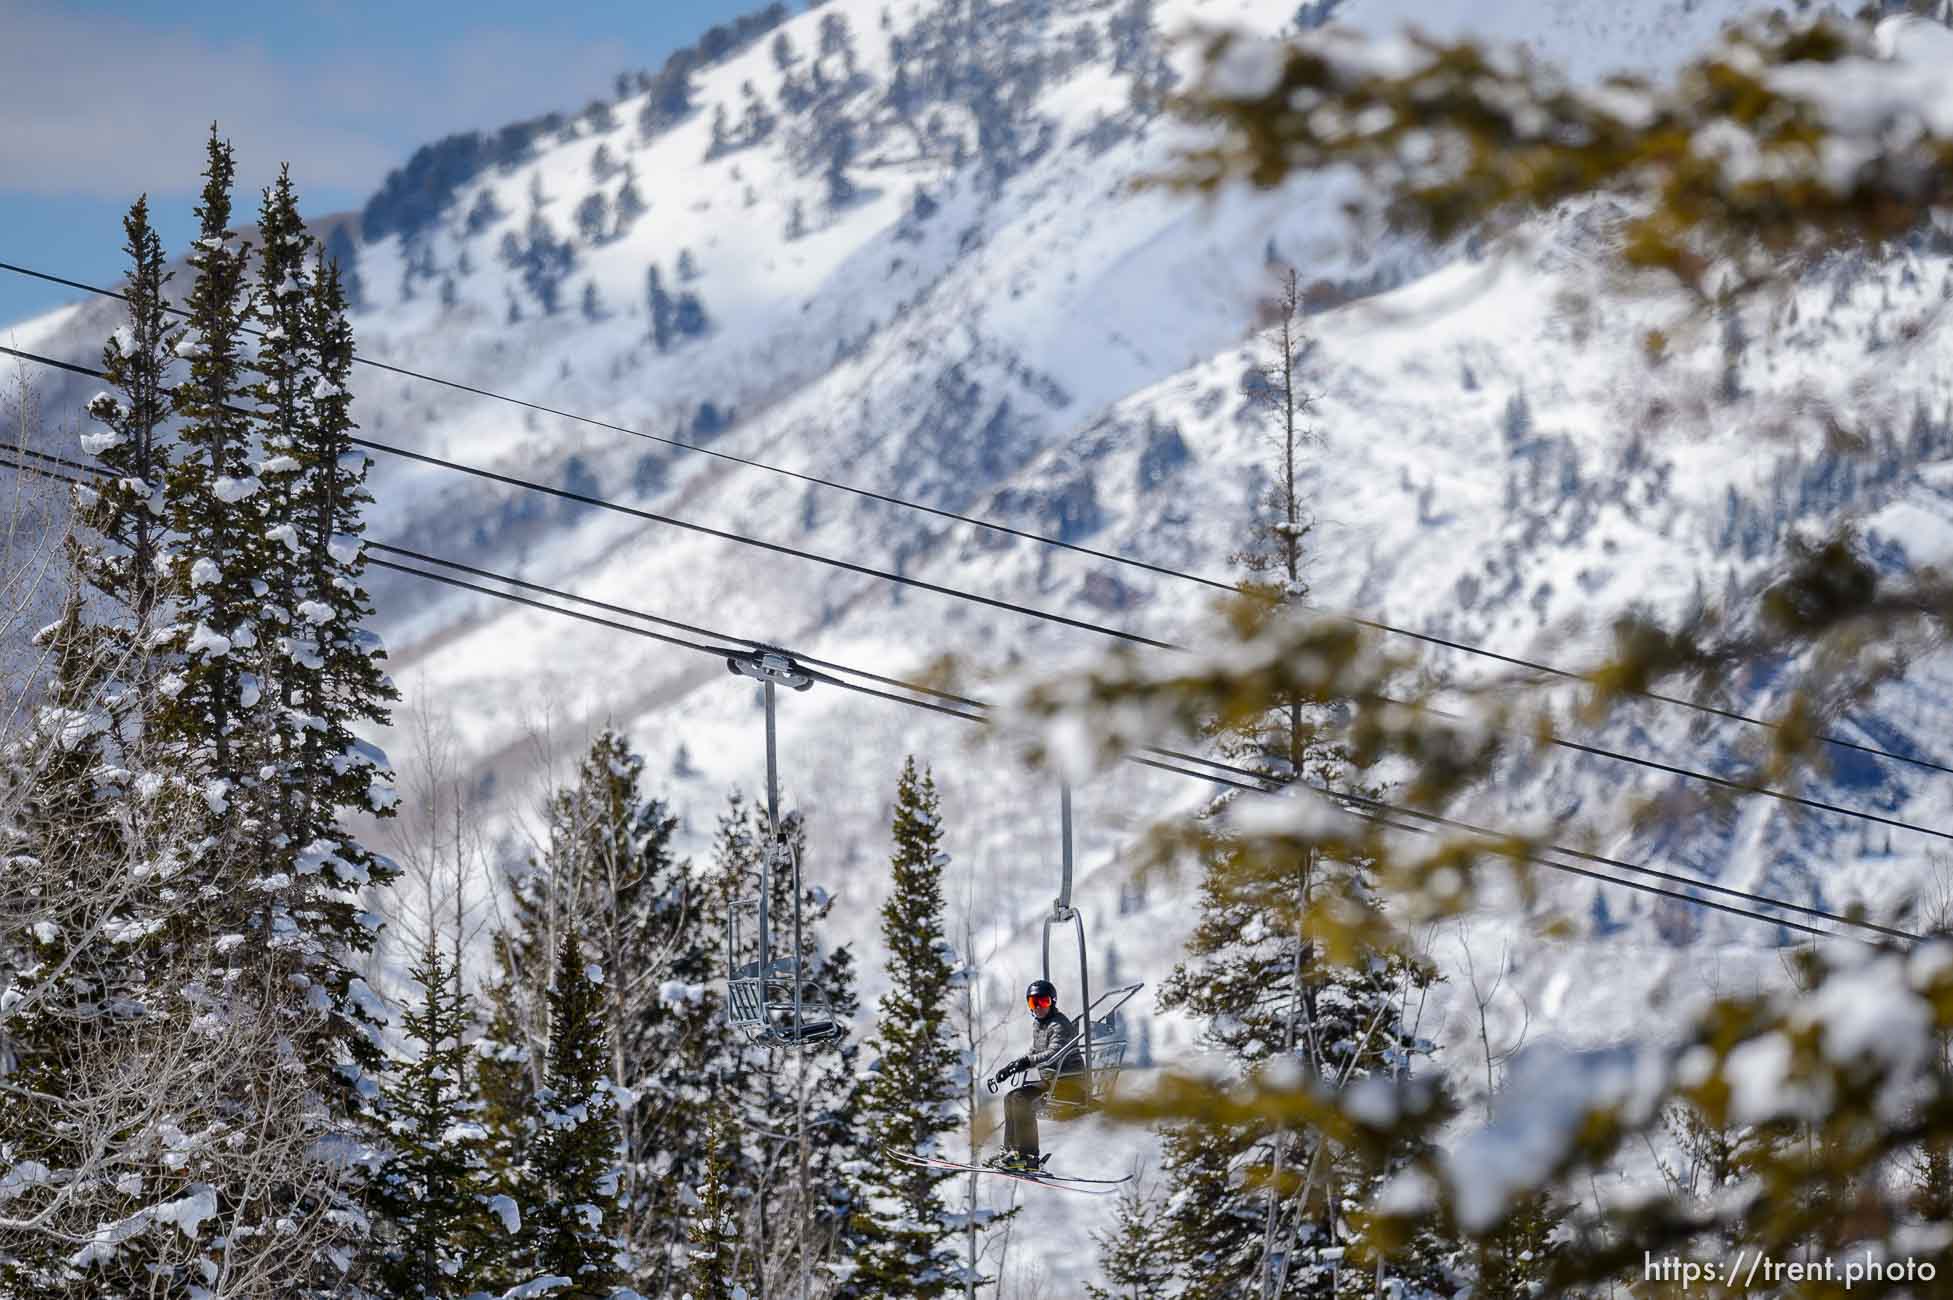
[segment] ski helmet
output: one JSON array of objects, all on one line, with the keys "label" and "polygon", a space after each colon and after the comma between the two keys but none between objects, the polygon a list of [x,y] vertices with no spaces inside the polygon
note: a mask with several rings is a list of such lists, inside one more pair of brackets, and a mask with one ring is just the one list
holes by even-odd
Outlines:
[{"label": "ski helmet", "polygon": [[1057,993],[1055,986],[1049,981],[1044,979],[1038,979],[1031,982],[1027,988],[1026,995],[1027,1004],[1035,1013],[1044,1014],[1055,1008]]}]

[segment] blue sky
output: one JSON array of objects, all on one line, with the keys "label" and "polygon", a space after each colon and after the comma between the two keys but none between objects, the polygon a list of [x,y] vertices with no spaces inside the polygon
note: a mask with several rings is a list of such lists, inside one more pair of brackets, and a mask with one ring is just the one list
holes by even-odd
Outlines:
[{"label": "blue sky", "polygon": [[[212,119],[234,141],[239,165],[238,205],[246,221],[280,161],[290,161],[308,215],[356,208],[415,147],[453,131],[496,126],[553,109],[572,110],[609,91],[617,72],[652,66],[712,24],[765,6],[766,0],[635,0],[631,3],[579,3],[574,0],[471,0],[467,4],[364,0],[177,0],[167,5],[119,0],[0,1],[0,259],[96,283],[113,281],[122,270],[120,217],[138,193],[149,193],[153,218],[173,254],[190,234],[204,136]],[[71,292],[0,271],[0,326],[37,314],[71,299]]]}]

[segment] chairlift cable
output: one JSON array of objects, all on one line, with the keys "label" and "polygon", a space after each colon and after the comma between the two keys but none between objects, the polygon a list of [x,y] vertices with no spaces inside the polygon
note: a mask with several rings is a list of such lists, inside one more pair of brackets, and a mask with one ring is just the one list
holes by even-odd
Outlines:
[{"label": "chairlift cable", "polygon": [[[1902,930],[1779,899],[1564,846],[1551,844],[1546,850],[1622,870],[1684,885],[1691,889],[1742,899],[1914,942],[1922,937]],[[375,557],[369,563],[460,589],[723,658],[740,651],[693,642],[628,625]],[[1143,753],[1124,756],[1128,762],[1230,788],[1265,794],[1274,792],[1269,783],[1253,784],[1186,768],[1142,754],[1151,753],[1247,776],[1264,783],[1273,779],[1205,757],[1149,746]],[[1677,898],[1733,914],[1768,920],[1809,933],[1834,934],[1669,890],[1529,855],[1527,859],[1535,864],[1631,889]],[[846,690],[979,723],[987,720],[922,700],[910,699],[824,675],[822,680]],[[1373,806],[1495,839],[1507,838],[1501,833],[1453,819],[1374,801],[1360,800]],[[37,466],[14,462],[8,467],[78,485],[80,480]],[[1308,787],[1332,798],[1355,798],[1324,788]],[[1398,829],[1422,832],[1420,828],[1384,821]]]},{"label": "chairlift cable", "polygon": [[[355,354],[354,363],[597,427],[653,441],[822,486],[1144,570],[1238,595],[1238,585],[943,509],[638,430],[455,381],[415,371]],[[1325,616],[1346,620],[1360,626],[1584,684],[1588,681],[1586,674],[1345,611],[1319,610]],[[1631,692],[1644,698],[1765,729],[1780,729],[1782,724],[1729,709],[1651,690],[1636,690]],[[1820,743],[1946,774],[1953,774],[1953,765],[1904,754],[1825,733],[1814,738]],[[0,260],[1,270],[126,302],[126,296],[120,292]],[[1,347],[0,352],[100,378],[98,371]],[[189,312],[164,302],[164,311],[187,319]]]},{"label": "chairlift cable", "polygon": [[[721,646],[709,646],[618,623],[512,594],[481,587],[442,575],[376,558],[370,561],[379,566],[423,577],[454,587],[502,599],[547,612],[557,613],[614,630],[630,632],[684,648],[710,653],[723,658],[748,653]],[[1739,897],[1860,928],[1872,929],[1893,937],[1916,940],[1918,936],[1870,922],[1855,921],[1823,910],[1713,884],[1709,882],[1664,872],[1615,859],[1555,845],[1551,849],[1606,866],[1685,884],[1692,888]],[[828,678],[833,684],[856,692],[950,715],[965,721],[983,721],[966,713],[924,701],[903,698],[835,678]],[[1177,751],[1151,748],[1149,752],[1226,771],[1231,770],[1259,781],[1270,780],[1261,774],[1255,773],[1210,759]],[[1183,775],[1198,775],[1133,755],[1128,757],[1130,761],[1177,772]],[[1455,827],[1492,838],[1505,838],[1498,833],[1457,821]],[[1434,816],[1400,808],[1405,815],[1427,818]],[[1616,879],[1612,882],[1632,888],[1638,887],[1635,883]],[[1236,782],[1220,782],[1238,787],[1265,790],[1265,787],[1242,787]],[[1926,830],[1906,823],[1899,823],[1907,829]],[[546,588],[540,588],[555,595],[568,595]],[[1337,797],[1333,791],[1321,790],[1318,792]],[[1216,780],[1210,777],[1200,775],[1199,779]],[[1393,806],[1380,804],[1377,806],[1388,808]],[[23,464],[20,468],[33,470]]]},{"label": "chairlift cable", "polygon": [[[583,494],[357,437],[348,440],[365,448],[573,501],[836,567],[960,599],[1158,649],[1187,652],[1189,648],[1079,619],[873,568],[850,561],[666,516]],[[1551,736],[1548,744],[1593,756],[1656,770],[1819,811],[1853,818],[1953,841],[1953,833],[1750,783],[1740,782],[1644,757]],[[105,379],[104,372],[0,346],[0,352]],[[934,688],[912,688],[935,694]],[[1576,674],[1553,670],[1571,678]]]}]

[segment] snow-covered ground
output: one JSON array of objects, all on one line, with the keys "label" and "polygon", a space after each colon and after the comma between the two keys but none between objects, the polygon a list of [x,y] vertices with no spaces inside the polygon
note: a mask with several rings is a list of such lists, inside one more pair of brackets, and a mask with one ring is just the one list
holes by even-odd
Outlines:
[{"label": "snow-covered ground", "polygon": [[[663,436],[1201,573],[1221,576],[1263,479],[1265,432],[1242,412],[1273,255],[1297,266],[1324,301],[1348,301],[1310,320],[1309,385],[1318,393],[1311,583],[1324,605],[1515,653],[1575,662],[1616,610],[1743,590],[1791,529],[1862,515],[1867,544],[1892,568],[1946,562],[1953,550],[1953,398],[1943,309],[1953,265],[1942,252],[1901,252],[1885,263],[1839,260],[1811,276],[1771,322],[1685,321],[1655,366],[1642,352],[1645,330],[1678,324],[1678,303],[1620,292],[1607,260],[1603,203],[1545,219],[1511,252],[1485,259],[1345,230],[1336,177],[1210,201],[1130,185],[1169,169],[1188,128],[1133,108],[1135,79],[1154,63],[1117,38],[1127,3],[1076,0],[994,6],[981,22],[951,21],[936,1],[838,0],[792,19],[793,77],[810,86],[823,23],[839,18],[853,45],[819,58],[829,91],[798,113],[783,105],[771,37],[703,71],[692,112],[651,138],[639,131],[641,95],[463,183],[436,218],[359,249],[362,354]],[[373,536],[737,635],[889,674],[913,672],[942,652],[987,669],[1044,667],[1100,652],[1108,643],[1074,630],[380,457]],[[357,372],[365,436],[903,574],[1169,639],[1197,639],[1211,592],[373,369]],[[413,709],[453,718],[468,775],[502,818],[519,813],[537,734],[560,763],[605,721],[623,725],[648,755],[701,848],[735,783],[755,791],[763,775],[758,694],[711,658],[384,574],[376,580],[394,671]],[[787,797],[810,813],[810,872],[840,895],[834,937],[856,942],[873,993],[887,819],[901,756],[926,756],[942,785],[958,912],[967,912],[1006,1006],[1033,971],[1058,860],[1058,793],[1004,748],[939,717],[824,688],[785,698],[780,722]],[[1660,1033],[1682,999],[1780,977],[1776,946],[1787,936],[1753,924],[1575,880],[1548,882],[1547,900],[1577,923],[1574,938],[1544,939],[1538,914],[1487,913],[1468,924],[1481,983],[1510,963],[1495,1013],[1509,1035],[1578,1049]],[[1758,801],[1599,846],[1600,851],[1836,909],[1889,906],[1932,870],[1933,840]],[[1736,0],[1348,0],[1302,6],[1376,33],[1412,23],[1528,46],[1592,79],[1612,69],[1660,75],[1748,6]],[[1151,881],[1142,900],[1121,856],[1148,822],[1211,793],[1195,782],[1131,767],[1079,789],[1080,895],[1097,947],[1094,981],[1169,973],[1192,917],[1192,881]],[[1543,820],[1574,830],[1671,778],[1562,753],[1513,770],[1470,809],[1481,823]],[[1926,662],[1840,730],[1873,744],[1939,754],[1953,690],[1946,664]],[[1815,796],[1932,826],[1953,826],[1953,782],[1869,761],[1840,766]],[[1709,771],[1730,768],[1753,737],[1647,705],[1594,742]],[[905,123],[889,104],[898,38],[908,72],[963,66],[1010,90],[1013,107],[979,130],[977,114],[928,103]],[[1479,1033],[1460,943],[1450,928],[1432,938],[1448,976],[1426,1008],[1444,1054],[1469,1088]],[[91,360],[114,313],[100,303],[64,310],[0,333],[16,346]],[[1222,24],[1276,30],[1297,16],[1293,0],[1169,0],[1154,10],[1165,32]],[[555,315],[502,254],[544,228],[572,251]],[[649,341],[648,271],[674,296],[692,293],[710,326],[661,354]],[[574,213],[592,192],[614,207],[625,165],[648,209],[624,229],[578,235]],[[1059,1160],[1080,1173],[1143,1155],[1143,1135],[1080,1131]],[[1079,1243],[1103,1207],[1054,1193],[1025,1231]],[[716,107],[738,138],[746,87],[780,120],[752,146],[712,150]],[[1878,450],[1862,460],[1825,451],[1823,412],[1837,411]],[[852,196],[837,205],[825,174],[844,121],[853,130]],[[1188,1050],[1188,1028],[1163,1017],[1147,1028],[1155,1058]],[[1471,678],[1486,666],[1430,651],[1433,669]],[[1770,683],[1734,702],[1766,709]]]}]

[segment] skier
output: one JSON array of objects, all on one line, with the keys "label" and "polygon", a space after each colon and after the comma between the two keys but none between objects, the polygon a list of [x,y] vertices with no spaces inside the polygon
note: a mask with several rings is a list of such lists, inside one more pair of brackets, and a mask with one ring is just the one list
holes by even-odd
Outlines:
[{"label": "skier", "polygon": [[1035,1023],[1031,1052],[1004,1065],[991,1079],[992,1090],[1013,1075],[1036,1068],[1041,1077],[1016,1087],[1006,1095],[1005,1149],[988,1162],[996,1167],[1011,1172],[1039,1172],[1042,1168],[1037,1119],[1037,1108],[1048,1094],[1061,1101],[1080,1104],[1088,1099],[1083,1057],[1076,1042],[1077,1034],[1073,1020],[1057,1009],[1057,990],[1049,980],[1037,979],[1027,987],[1027,1005]]}]

